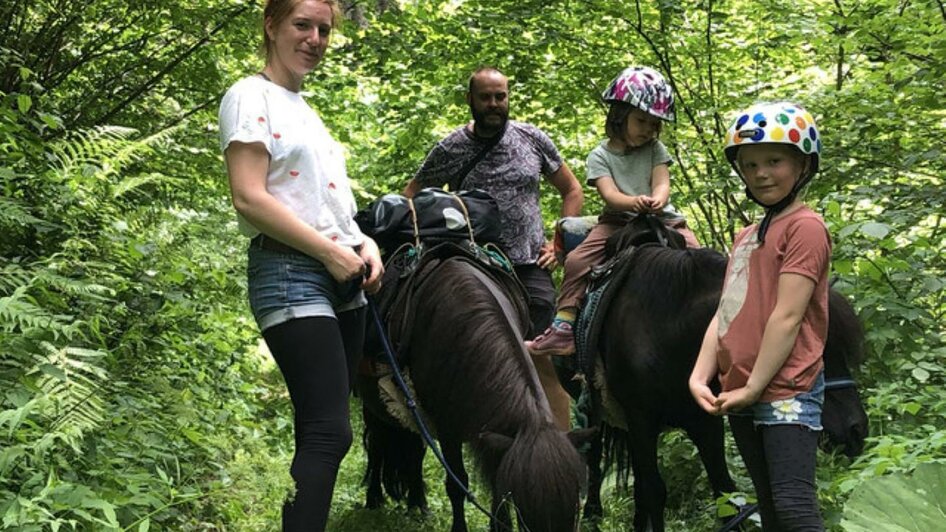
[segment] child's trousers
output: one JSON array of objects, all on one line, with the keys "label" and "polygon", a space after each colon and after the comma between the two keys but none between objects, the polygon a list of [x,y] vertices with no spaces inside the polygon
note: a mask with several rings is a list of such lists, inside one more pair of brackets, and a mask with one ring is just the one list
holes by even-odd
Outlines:
[{"label": "child's trousers", "polygon": [[758,500],[764,532],[812,531],[825,531],[818,505],[815,477],[817,446],[820,432],[814,431],[803,425],[755,425],[751,416],[729,415],[729,422],[736,443],[753,483]]},{"label": "child's trousers", "polygon": [[[608,238],[620,229],[622,225],[598,222],[591,230],[583,241],[566,256],[564,274],[557,306],[559,310],[569,308],[578,309],[584,297],[588,282],[588,274],[592,267],[602,263],[605,258],[605,244]],[[667,225],[681,234],[686,241],[687,247],[698,248],[700,245],[695,235],[686,225],[683,219],[678,222],[672,222]]]}]

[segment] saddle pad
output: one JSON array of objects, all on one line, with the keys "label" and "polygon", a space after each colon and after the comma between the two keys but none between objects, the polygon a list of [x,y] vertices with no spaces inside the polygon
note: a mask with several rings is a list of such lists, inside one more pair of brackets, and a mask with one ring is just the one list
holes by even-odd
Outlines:
[{"label": "saddle pad", "polygon": [[600,333],[604,320],[605,312],[630,270],[630,258],[637,247],[632,247],[622,251],[592,273],[584,303],[577,317],[575,327],[576,351],[578,367],[580,372],[587,375],[592,375],[595,367]]},{"label": "saddle pad", "polygon": [[[387,412],[404,428],[421,435],[420,431],[403,392],[399,388],[394,378],[393,371],[380,377],[377,383],[381,400]],[[409,391],[415,399],[415,405],[424,423],[429,430],[432,436],[436,438],[437,433],[436,428],[421,406],[416,400],[416,393],[408,371],[404,369],[402,376]]]}]

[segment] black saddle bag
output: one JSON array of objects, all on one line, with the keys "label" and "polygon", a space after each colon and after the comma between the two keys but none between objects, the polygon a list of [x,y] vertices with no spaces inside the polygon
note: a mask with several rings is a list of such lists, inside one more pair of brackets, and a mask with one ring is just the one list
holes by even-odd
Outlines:
[{"label": "black saddle bag", "polygon": [[477,244],[498,243],[501,230],[500,216],[496,201],[487,193],[481,190],[473,190],[451,193],[438,188],[425,188],[417,193],[412,200],[397,194],[385,195],[357,213],[355,219],[362,231],[373,238],[382,248],[390,251],[405,243],[418,241],[456,241],[473,239]]}]

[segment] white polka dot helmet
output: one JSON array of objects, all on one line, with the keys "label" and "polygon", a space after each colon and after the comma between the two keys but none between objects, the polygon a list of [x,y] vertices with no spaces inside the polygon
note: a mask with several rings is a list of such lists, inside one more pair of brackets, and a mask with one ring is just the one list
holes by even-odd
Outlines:
[{"label": "white polka dot helmet", "polygon": [[674,100],[672,88],[660,73],[650,67],[632,66],[622,71],[610,84],[602,94],[602,99],[606,102],[625,102],[657,118],[668,121],[674,121]]},{"label": "white polka dot helmet", "polygon": [[799,105],[789,102],[777,102],[775,103],[760,103],[738,113],[725,135],[725,154],[731,165],[741,175],[736,163],[736,155],[740,146],[755,144],[775,143],[792,145],[804,154],[812,156],[811,166],[806,181],[818,171],[822,145],[819,132],[812,115]]}]

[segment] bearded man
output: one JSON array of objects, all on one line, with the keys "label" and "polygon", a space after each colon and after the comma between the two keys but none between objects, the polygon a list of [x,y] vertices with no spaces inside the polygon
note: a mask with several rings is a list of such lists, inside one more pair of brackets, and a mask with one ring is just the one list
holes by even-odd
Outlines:
[{"label": "bearded man", "polygon": [[[551,323],[555,310],[555,290],[550,272],[558,265],[551,241],[546,241],[540,205],[540,184],[543,178],[556,188],[561,198],[561,216],[579,216],[583,200],[581,186],[548,136],[534,125],[508,120],[508,79],[495,67],[479,67],[470,77],[466,98],[473,120],[453,131],[434,147],[402,194],[410,198],[422,188],[447,185],[453,190],[480,189],[490,194],[497,202],[502,222],[501,245],[514,266],[515,272],[528,292],[531,327],[529,338],[544,331]],[[569,429],[569,398],[559,383],[550,357],[534,357],[536,368],[551,405],[558,426],[564,430]]]}]

